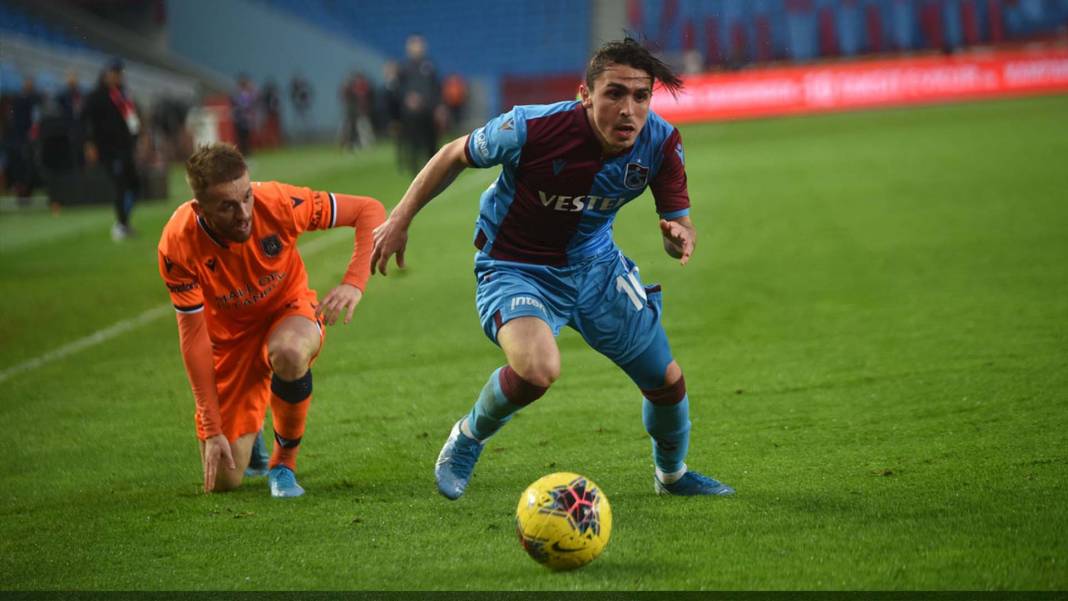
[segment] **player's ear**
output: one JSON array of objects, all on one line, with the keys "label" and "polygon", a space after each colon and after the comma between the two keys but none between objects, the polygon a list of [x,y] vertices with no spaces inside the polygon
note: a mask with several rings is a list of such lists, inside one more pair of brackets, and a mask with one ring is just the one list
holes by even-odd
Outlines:
[{"label": "player's ear", "polygon": [[579,94],[581,102],[583,107],[588,109],[592,107],[592,91],[584,84],[580,84],[579,89]]}]

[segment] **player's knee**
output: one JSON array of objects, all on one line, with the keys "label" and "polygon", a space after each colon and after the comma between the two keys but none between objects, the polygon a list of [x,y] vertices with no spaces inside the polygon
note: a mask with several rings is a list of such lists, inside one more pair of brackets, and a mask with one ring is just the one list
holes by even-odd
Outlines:
[{"label": "player's knee", "polygon": [[522,371],[516,370],[524,380],[531,384],[531,385],[547,389],[559,378],[561,369],[560,364],[560,359],[558,354],[550,354],[546,356],[534,356],[521,367]]},{"label": "player's knee", "polygon": [[546,388],[550,387],[560,376],[561,371],[559,357],[553,359],[549,359],[536,363],[529,380],[534,385]]},{"label": "player's knee", "polygon": [[216,473],[215,485],[212,492],[228,492],[236,489],[242,484],[243,475],[240,470],[231,470],[223,469]]},{"label": "player's knee", "polygon": [[269,349],[269,357],[273,372],[283,380],[295,380],[301,377],[308,369],[311,357],[308,353],[297,345],[289,344],[279,344]]},{"label": "player's knee", "polygon": [[642,395],[653,404],[659,406],[666,406],[675,405],[681,402],[686,396],[686,391],[685,380],[679,368],[677,377],[674,382],[655,389],[642,389]]},{"label": "player's knee", "polygon": [[[527,405],[544,395],[552,381],[545,379],[533,381],[521,375],[510,365],[506,365],[500,372],[499,380],[502,391],[507,399],[514,404],[521,406]],[[546,385],[538,382],[548,382]]]},{"label": "player's knee", "polygon": [[555,372],[547,371],[537,373],[531,381],[533,385],[548,389],[559,377],[559,370]]},{"label": "player's knee", "polygon": [[664,386],[670,386],[674,384],[683,377],[682,369],[674,359],[666,368],[664,378]]}]

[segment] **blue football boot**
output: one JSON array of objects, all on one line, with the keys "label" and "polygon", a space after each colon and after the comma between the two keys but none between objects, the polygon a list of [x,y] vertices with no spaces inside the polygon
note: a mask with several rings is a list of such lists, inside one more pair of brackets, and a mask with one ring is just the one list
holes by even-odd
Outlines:
[{"label": "blue football boot", "polygon": [[663,495],[692,496],[704,495],[727,496],[735,494],[735,490],[728,485],[689,469],[680,479],[670,484],[663,483],[654,474],[654,481],[656,492]]},{"label": "blue football boot", "polygon": [[297,482],[294,472],[285,465],[277,465],[269,470],[268,475],[270,490],[272,497],[281,498],[285,498],[298,497],[303,495],[305,491]]},{"label": "blue football boot", "polygon": [[266,449],[261,430],[257,435],[251,450],[249,463],[244,473],[245,477],[259,477],[267,475],[269,468],[269,456]]},{"label": "blue football boot", "polygon": [[460,419],[453,427],[447,440],[442,448],[437,460],[435,470],[435,476],[438,489],[441,494],[452,500],[458,499],[464,492],[483,447],[482,443],[465,435],[461,430],[460,426],[464,418]]}]

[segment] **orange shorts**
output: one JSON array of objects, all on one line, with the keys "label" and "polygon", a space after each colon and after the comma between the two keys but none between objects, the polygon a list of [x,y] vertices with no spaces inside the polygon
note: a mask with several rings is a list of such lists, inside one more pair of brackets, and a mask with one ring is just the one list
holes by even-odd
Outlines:
[{"label": "orange shorts", "polygon": [[[262,427],[270,401],[272,368],[269,361],[267,344],[271,334],[282,321],[291,316],[302,316],[316,323],[320,333],[320,351],[325,337],[325,327],[315,315],[316,293],[308,290],[305,296],[290,301],[279,311],[265,319],[262,323],[244,329],[240,337],[221,344],[212,344],[222,432],[231,443],[247,433],[258,432]],[[197,435],[203,441],[207,436],[198,415],[196,421]]]}]

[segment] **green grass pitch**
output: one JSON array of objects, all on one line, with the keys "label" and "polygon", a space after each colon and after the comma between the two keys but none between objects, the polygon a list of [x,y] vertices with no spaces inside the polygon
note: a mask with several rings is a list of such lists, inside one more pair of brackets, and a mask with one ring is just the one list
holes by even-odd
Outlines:
[{"label": "green grass pitch", "polygon": [[[232,494],[202,496],[189,390],[177,349],[177,331],[155,268],[155,246],[164,220],[189,193],[176,172],[169,202],[143,204],[134,215],[141,238],[118,246],[108,239],[108,209],[0,216],[0,372],[0,417],[5,439],[0,482],[0,589],[565,589],[1066,589],[1068,578],[1068,96],[1003,102],[683,127],[699,247],[685,269],[662,253],[650,196],[629,205],[618,218],[616,241],[640,265],[643,280],[665,285],[665,325],[689,387],[694,432],[688,463],[737,487],[731,499],[671,499],[654,496],[649,443],[641,425],[639,396],[626,377],[569,331],[561,334],[562,378],[489,443],[464,499],[450,503],[435,492],[432,467],[444,437],[503,357],[481,332],[474,307],[471,240],[478,192],[496,174],[470,170],[418,217],[411,232],[407,270],[374,279],[352,325],[331,328],[320,360],[300,471],[307,497],[292,501],[271,500],[261,479]],[[577,573],[551,574],[525,556],[513,533],[513,512],[522,488],[545,473],[567,470],[587,474],[605,489],[616,521],[605,555]],[[327,147],[257,155],[252,176],[377,197],[391,208],[407,186],[386,147],[354,158]],[[309,234],[304,245],[312,284],[323,295],[341,277],[351,250],[350,233]],[[142,317],[119,335],[53,360],[11,370],[121,321]]]}]

